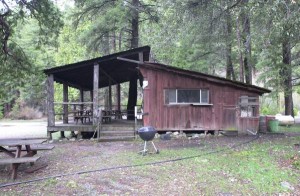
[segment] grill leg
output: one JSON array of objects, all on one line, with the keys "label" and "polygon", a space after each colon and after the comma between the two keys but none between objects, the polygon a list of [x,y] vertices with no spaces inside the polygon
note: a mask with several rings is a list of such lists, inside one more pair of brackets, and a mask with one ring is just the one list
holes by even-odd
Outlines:
[{"label": "grill leg", "polygon": [[157,153],[158,155],[159,151],[154,144],[152,140],[151,142],[154,148],[156,153]]},{"label": "grill leg", "polygon": [[147,142],[146,140],[144,144],[143,155],[146,155],[147,149],[146,150],[147,146]]}]

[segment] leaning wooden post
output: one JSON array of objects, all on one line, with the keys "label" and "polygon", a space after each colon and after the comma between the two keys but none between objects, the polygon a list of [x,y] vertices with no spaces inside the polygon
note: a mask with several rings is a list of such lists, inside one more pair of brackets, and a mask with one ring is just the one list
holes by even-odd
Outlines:
[{"label": "leaning wooden post", "polygon": [[55,121],[54,104],[54,77],[51,73],[51,75],[48,75],[47,82],[47,103],[48,119],[48,123],[47,127],[48,131],[47,134],[49,139],[52,139],[52,136],[50,130],[49,132],[49,128],[55,126]]},{"label": "leaning wooden post", "polygon": [[96,126],[98,122],[98,108],[99,110],[98,105],[98,97],[99,81],[99,64],[97,63],[94,64],[93,82],[93,125]]}]

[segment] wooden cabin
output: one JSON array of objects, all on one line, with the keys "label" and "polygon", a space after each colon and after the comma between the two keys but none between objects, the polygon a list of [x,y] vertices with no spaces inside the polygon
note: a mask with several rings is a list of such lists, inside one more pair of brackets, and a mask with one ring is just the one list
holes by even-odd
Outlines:
[{"label": "wooden cabin", "polygon": [[153,126],[159,131],[174,131],[208,131],[231,130],[242,132],[257,132],[259,124],[259,97],[264,93],[269,93],[269,90],[252,85],[230,80],[223,78],[197,72],[185,70],[161,64],[153,63],[144,63],[138,67],[143,76],[145,85],[144,92],[144,112],[148,114],[143,117],[144,125],[149,125]]},{"label": "wooden cabin", "polygon": [[[106,139],[106,135],[115,134],[116,139],[133,138],[137,129],[142,126],[154,126],[158,132],[175,131],[204,131],[237,130],[241,132],[257,131],[259,122],[259,96],[270,91],[263,88],[193,71],[190,71],[152,62],[149,61],[150,47],[146,46],[102,57],[44,70],[48,78],[47,82],[48,132],[50,138],[52,132],[61,131],[93,132],[97,131],[98,138]],[[121,107],[121,98],[120,85],[126,82],[130,83],[126,107]],[[54,81],[63,85],[63,102],[54,102]],[[99,89],[105,87],[109,89],[109,95],[108,106],[104,107],[99,102]],[[80,101],[69,101],[68,92],[68,86],[80,90]],[[142,92],[142,105],[136,108],[138,84]],[[63,122],[55,122],[56,115],[63,115]],[[63,112],[55,112],[55,105],[63,106]],[[91,99],[85,102],[83,94],[88,91]],[[111,100],[116,100],[113,105]]]}]

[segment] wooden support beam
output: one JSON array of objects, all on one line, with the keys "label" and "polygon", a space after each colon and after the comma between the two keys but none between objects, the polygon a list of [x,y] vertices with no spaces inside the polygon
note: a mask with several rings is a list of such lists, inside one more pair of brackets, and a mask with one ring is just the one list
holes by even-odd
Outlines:
[{"label": "wooden support beam", "polygon": [[[90,94],[90,99],[92,103],[93,100],[93,91],[91,89]],[[91,106],[91,109],[93,109],[93,103]]]},{"label": "wooden support beam", "polygon": [[99,82],[99,64],[95,63],[94,65],[93,80],[93,125],[97,125],[98,121],[97,122],[98,111],[99,107],[98,109],[98,101],[99,97],[98,99]]},{"label": "wooden support beam", "polygon": [[[80,102],[84,102],[84,90],[82,89],[80,89]],[[84,107],[84,106],[82,103],[80,106],[80,110],[83,111]]]},{"label": "wooden support beam", "polygon": [[[122,60],[123,61],[135,63],[140,64],[146,64],[144,62],[139,60],[139,61],[134,60],[121,57],[117,57],[118,60]],[[139,54],[139,56],[140,56],[140,55]]]},{"label": "wooden support beam", "polygon": [[[63,105],[63,124],[68,124],[68,105]],[[63,83],[63,100],[64,102],[68,102],[68,85],[65,83]],[[60,134],[61,138],[65,138],[65,135],[63,131],[61,131]]]},{"label": "wooden support beam", "polygon": [[65,105],[63,104],[70,105],[76,105],[89,104],[93,104],[93,102],[54,102],[54,104],[60,104]]},{"label": "wooden support beam", "polygon": [[112,91],[111,84],[111,80],[109,80],[109,93],[108,97],[109,101],[108,99],[109,110],[112,110]]},{"label": "wooden support beam", "polygon": [[48,75],[47,82],[47,103],[48,119],[48,128],[49,126],[53,126],[55,125],[55,121],[54,104],[54,78],[52,74],[50,75]]},{"label": "wooden support beam", "polygon": [[120,112],[121,108],[121,86],[122,85],[118,84],[116,86],[116,91],[117,105],[117,110],[119,110]]},{"label": "wooden support beam", "polygon": [[[63,102],[67,102],[69,101],[68,98],[68,86],[65,82],[63,85]],[[63,114],[64,112],[63,117],[63,122],[64,124],[68,124],[68,105],[63,105]]]}]

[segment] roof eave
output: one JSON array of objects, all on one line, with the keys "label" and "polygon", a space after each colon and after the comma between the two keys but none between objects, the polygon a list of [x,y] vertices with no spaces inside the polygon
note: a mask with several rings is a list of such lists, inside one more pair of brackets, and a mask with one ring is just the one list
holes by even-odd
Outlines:
[{"label": "roof eave", "polygon": [[66,70],[79,68],[85,66],[91,66],[95,64],[96,63],[100,63],[105,61],[116,60],[117,60],[117,57],[127,56],[135,54],[139,52],[146,52],[150,53],[150,46],[145,46],[141,47],[125,51],[104,56],[96,58],[78,62],[55,67],[47,69],[44,69],[43,72],[48,75],[51,74],[53,74],[59,72],[66,71]]}]

